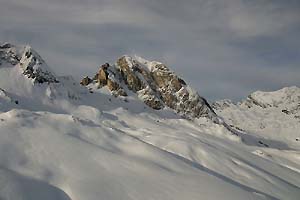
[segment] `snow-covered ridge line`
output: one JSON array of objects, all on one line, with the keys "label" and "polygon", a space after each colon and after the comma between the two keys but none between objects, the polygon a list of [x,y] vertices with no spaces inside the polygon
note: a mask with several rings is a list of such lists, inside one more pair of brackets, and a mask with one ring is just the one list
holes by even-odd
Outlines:
[{"label": "snow-covered ridge line", "polygon": [[286,141],[293,146],[299,145],[300,129],[300,88],[295,86],[286,87],[276,91],[268,92],[258,91],[249,95],[246,100],[236,103],[229,100],[223,100],[213,103],[212,105],[217,114],[225,119],[226,123],[241,130],[258,134],[266,138],[280,140]]},{"label": "snow-covered ridge line", "polygon": [[286,105],[300,102],[300,88],[299,88],[295,86],[290,86],[292,87],[286,87],[276,91],[266,92],[261,91],[257,91],[249,95],[246,101],[258,104],[260,106],[265,108],[268,107],[277,107],[286,104]]}]

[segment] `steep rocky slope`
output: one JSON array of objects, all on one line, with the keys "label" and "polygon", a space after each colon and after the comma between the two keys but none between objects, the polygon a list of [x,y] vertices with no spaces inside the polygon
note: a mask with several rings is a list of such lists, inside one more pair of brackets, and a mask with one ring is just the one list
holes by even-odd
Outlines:
[{"label": "steep rocky slope", "polygon": [[204,98],[198,95],[196,91],[186,84],[186,82],[178,76],[165,65],[159,62],[153,61],[148,61],[142,58],[138,57],[123,56],[117,60],[116,64],[112,65],[107,63],[101,66],[97,74],[92,79],[88,77],[83,78],[81,84],[86,86],[92,90],[96,90],[103,87],[107,87],[114,96],[127,96],[133,94],[151,108],[158,110],[168,107],[186,118],[192,119],[202,117],[208,117],[216,120],[216,115]]}]

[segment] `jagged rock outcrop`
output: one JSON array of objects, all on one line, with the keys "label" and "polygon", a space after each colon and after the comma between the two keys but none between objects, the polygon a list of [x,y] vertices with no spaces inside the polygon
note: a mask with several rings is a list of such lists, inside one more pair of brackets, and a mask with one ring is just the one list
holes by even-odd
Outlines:
[{"label": "jagged rock outcrop", "polygon": [[[6,64],[9,64],[13,66],[18,65],[22,70],[24,75],[31,79],[36,83],[55,83],[59,82],[56,78],[54,74],[48,67],[42,58],[29,46],[15,46],[11,44],[7,43],[3,43],[5,44],[0,45],[0,68],[3,63],[1,62],[6,62]],[[22,49],[21,51],[19,50]]]},{"label": "jagged rock outcrop", "polygon": [[91,79],[87,76],[83,78],[80,83],[81,85],[86,86],[91,83],[92,83],[92,79]]},{"label": "jagged rock outcrop", "polygon": [[140,73],[140,68],[137,63],[136,64],[133,60],[129,60],[131,59],[124,56],[117,60],[118,71],[119,69],[121,76],[126,84],[127,84],[128,88],[133,91],[136,92],[144,88],[142,86],[142,81],[137,77],[137,73]]},{"label": "jagged rock outcrop", "polygon": [[[62,77],[56,76],[54,72],[50,68],[37,52],[27,45],[14,45],[7,43],[0,45],[0,85],[3,90],[2,93],[3,98],[3,91],[14,99],[13,101],[13,105],[24,105],[24,103],[20,97],[24,97],[33,101],[40,101],[46,104],[51,103],[59,99],[63,99],[67,98],[72,101],[79,100],[82,92],[87,92],[83,88],[79,89],[77,82],[70,77]],[[12,105],[5,103],[10,101],[5,100],[2,107],[8,107],[5,105]]]},{"label": "jagged rock outcrop", "polygon": [[[198,93],[190,87],[178,76],[165,65],[159,62],[153,61],[148,61],[139,57],[122,56],[117,61],[115,65],[110,65],[107,63],[101,66],[98,72],[93,79],[86,77],[81,81],[82,84],[90,88],[99,88],[106,87],[116,96],[126,96],[129,92],[137,95],[138,99],[142,100],[145,104],[154,109],[159,110],[168,107],[185,117],[190,119],[202,117],[216,118],[216,115],[213,110],[205,99],[198,95]],[[89,87],[96,84],[96,87]]]}]

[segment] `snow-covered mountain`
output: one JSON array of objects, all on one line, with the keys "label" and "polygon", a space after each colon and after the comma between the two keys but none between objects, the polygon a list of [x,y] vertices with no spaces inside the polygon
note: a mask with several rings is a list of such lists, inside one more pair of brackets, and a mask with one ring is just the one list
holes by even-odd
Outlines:
[{"label": "snow-covered mountain", "polygon": [[[186,199],[190,200],[211,199],[245,200],[250,199],[290,199],[298,200],[300,195],[300,148],[295,138],[298,129],[289,129],[290,133],[283,137],[279,134],[259,132],[254,121],[260,121],[263,117],[255,119],[248,111],[254,109],[258,116],[280,109],[282,115],[299,121],[297,111],[292,102],[299,103],[296,97],[266,102],[262,100],[263,95],[256,95],[255,102],[244,102],[239,105],[218,103],[214,104],[216,110],[224,119],[225,123],[215,123],[221,121],[204,98],[200,96],[178,76],[163,64],[136,57],[121,57],[115,65],[104,64],[93,79],[86,78],[79,84],[71,77],[56,76],[39,55],[28,46],[15,46],[7,43],[0,46],[0,199],[28,200],[45,199],[77,200],[120,199],[130,200],[139,199],[173,199]],[[248,119],[254,123],[249,129],[242,131],[241,124]],[[231,115],[240,116],[242,120],[232,123]],[[289,107],[278,106],[280,101],[285,102]],[[268,120],[266,115],[265,124],[269,125],[274,118]],[[257,107],[257,102],[267,108]],[[230,115],[228,106],[233,111]],[[289,123],[295,122],[284,118]],[[239,110],[237,115],[234,109]]]},{"label": "snow-covered mountain", "polygon": [[[286,87],[277,91],[269,92],[258,91],[249,95],[246,100],[236,103],[229,100],[224,100],[213,103],[212,107],[215,109],[219,116],[223,117],[227,124],[236,129],[243,132],[250,132],[254,135],[258,135],[266,139],[278,141],[278,143],[284,141],[283,145],[287,145],[293,148],[298,148],[300,144],[300,88],[294,86],[292,87]],[[265,146],[269,144],[261,144]]]},{"label": "snow-covered mountain", "polygon": [[109,90],[114,96],[135,96],[142,101],[148,106],[154,109],[159,110],[167,107],[172,109],[177,113],[186,118],[192,119],[202,117],[208,117],[211,119],[216,120],[217,116],[204,98],[198,95],[198,93],[188,85],[186,83],[183,79],[179,77],[165,65],[156,61],[149,61],[137,56],[132,57],[128,56],[123,56],[117,60],[116,64],[112,65],[112,66],[108,63],[101,66],[98,72],[93,79],[86,77],[81,81],[81,84],[87,86],[92,91],[104,88]]}]

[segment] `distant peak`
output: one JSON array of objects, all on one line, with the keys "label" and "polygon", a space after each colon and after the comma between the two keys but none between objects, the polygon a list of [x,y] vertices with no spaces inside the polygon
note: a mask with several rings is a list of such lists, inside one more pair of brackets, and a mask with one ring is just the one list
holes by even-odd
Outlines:
[{"label": "distant peak", "polygon": [[290,86],[292,87],[285,87],[279,90],[266,92],[267,91],[258,91],[254,92],[247,97],[246,101],[243,102],[243,104],[251,108],[254,104],[263,108],[273,107],[277,107],[280,105],[285,105],[297,103],[300,103],[300,88],[295,86]]},{"label": "distant peak", "polygon": [[29,45],[22,45],[18,46],[8,43],[2,43],[0,46],[0,60],[2,64],[6,67],[10,67],[19,66],[22,71],[24,75],[31,79],[36,83],[41,83],[48,82],[46,83],[54,82],[58,82],[55,75],[38,53]]}]

